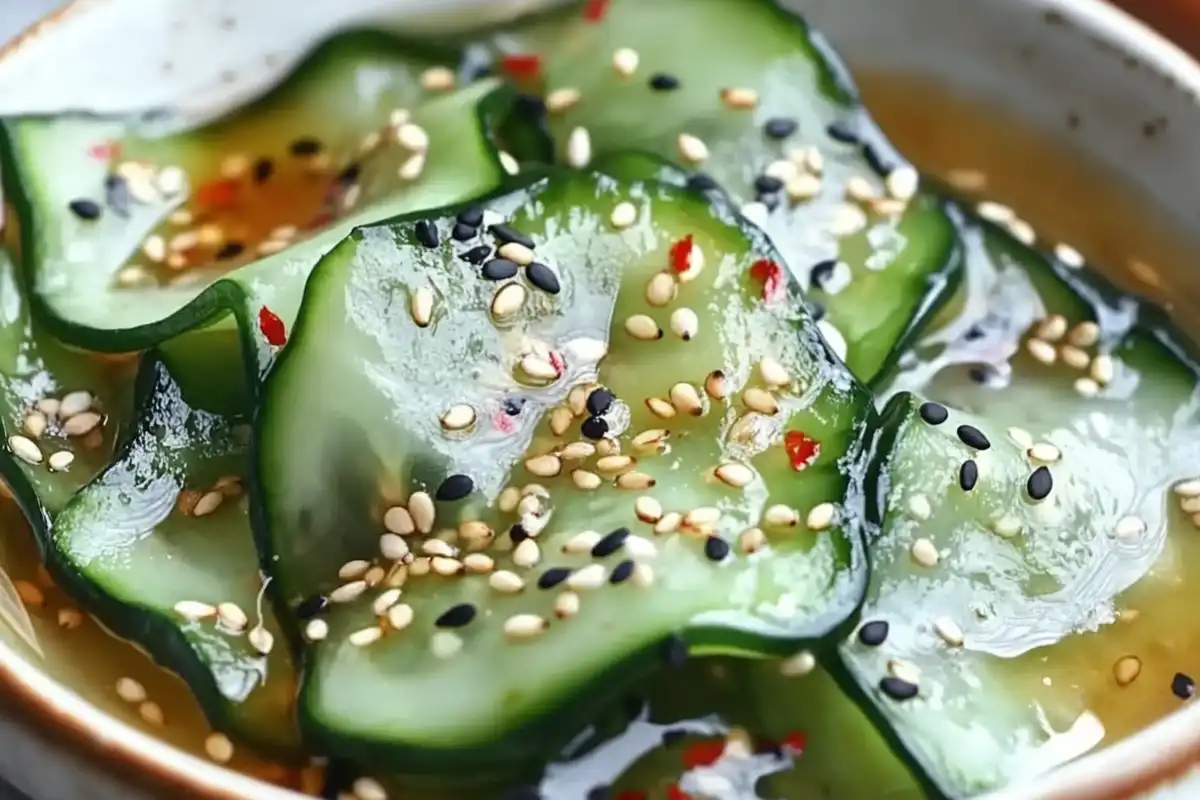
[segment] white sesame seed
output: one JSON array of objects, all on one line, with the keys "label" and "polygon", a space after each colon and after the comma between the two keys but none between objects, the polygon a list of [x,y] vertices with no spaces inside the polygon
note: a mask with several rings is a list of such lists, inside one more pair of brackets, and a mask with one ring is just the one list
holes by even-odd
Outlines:
[{"label": "white sesame seed", "polygon": [[[565,461],[582,460],[590,457],[596,453],[596,447],[590,442],[579,441],[570,443],[565,446],[558,451],[558,457]],[[569,409],[561,409],[569,414]]]},{"label": "white sesame seed", "polygon": [[116,683],[116,692],[122,701],[132,704],[139,704],[145,701],[148,696],[146,689],[142,684],[133,678],[125,677],[120,677]]},{"label": "white sesame seed", "polygon": [[345,563],[338,569],[338,578],[344,581],[351,581],[362,577],[371,566],[370,562],[365,560],[352,560]]},{"label": "white sesame seed", "polygon": [[675,407],[670,403],[660,398],[654,397],[646,398],[645,403],[649,410],[657,417],[663,419],[669,419],[674,417],[677,413]]},{"label": "white sesame seed", "polygon": [[803,650],[790,657],[781,660],[779,665],[780,673],[785,677],[802,677],[811,673],[816,667],[816,657],[809,651]]},{"label": "white sesame seed", "polygon": [[688,283],[696,279],[704,269],[705,263],[704,253],[694,241],[686,258],[685,268],[681,271],[676,271],[675,276],[676,280],[682,283]]},{"label": "white sesame seed", "polygon": [[411,317],[417,326],[423,328],[430,324],[432,317],[434,301],[434,296],[431,290],[423,286],[416,289],[412,295],[410,309]]},{"label": "white sesame seed", "polygon": [[570,574],[565,583],[570,589],[578,591],[593,589],[603,586],[607,580],[607,571],[604,565],[594,562]]},{"label": "white sesame seed", "polygon": [[822,189],[822,180],[819,176],[809,173],[801,173],[785,181],[785,191],[790,199],[797,202],[809,200],[819,195]]},{"label": "white sesame seed", "polygon": [[397,175],[402,181],[409,182],[415,181],[423,174],[427,161],[426,155],[423,151],[413,154],[402,161],[401,165],[397,170]]},{"label": "white sesame seed", "polygon": [[673,276],[666,272],[659,272],[654,275],[647,284],[645,296],[647,303],[653,307],[664,307],[675,299],[677,292],[677,282]]},{"label": "white sesame seed", "polygon": [[92,431],[101,423],[102,419],[101,415],[95,412],[87,411],[75,415],[66,420],[62,425],[62,430],[67,436],[76,437],[84,436]]},{"label": "white sesame seed", "polygon": [[247,637],[249,643],[256,651],[263,655],[269,654],[273,648],[274,642],[274,637],[269,631],[260,625],[251,629]]},{"label": "white sesame seed", "polygon": [[530,353],[521,358],[520,365],[521,369],[528,377],[541,381],[555,381],[560,375],[558,368],[548,359],[536,353]]},{"label": "white sesame seed", "polygon": [[1096,323],[1091,321],[1079,322],[1068,334],[1068,341],[1073,345],[1083,348],[1090,347],[1096,344],[1099,340],[1100,329]]},{"label": "white sesame seed", "polygon": [[1036,240],[1036,233],[1032,225],[1025,220],[1017,218],[1012,220],[1007,226],[1010,233],[1014,238],[1026,245],[1032,245]]},{"label": "white sesame seed", "polygon": [[22,424],[25,431],[34,439],[40,438],[44,433],[48,425],[48,421],[45,415],[37,411],[35,411],[25,416]]},{"label": "white sesame seed", "polygon": [[372,610],[375,615],[380,616],[387,614],[388,610],[398,602],[403,590],[397,588],[393,588],[385,591],[375,597],[372,603]]},{"label": "white sesame seed", "polygon": [[821,531],[829,528],[835,518],[837,509],[835,505],[829,502],[825,502],[817,505],[810,510],[806,518],[806,527],[812,531]]},{"label": "white sesame seed", "polygon": [[147,701],[140,704],[138,709],[139,715],[143,721],[150,725],[157,727],[161,727],[165,722],[165,718],[161,706],[153,702]]},{"label": "white sesame seed", "polygon": [[499,247],[497,253],[500,257],[513,262],[521,266],[529,266],[534,260],[534,252],[528,247],[518,242],[507,242]]},{"label": "white sesame seed", "polygon": [[923,494],[917,494],[910,497],[907,504],[909,514],[915,519],[922,521],[929,519],[932,513],[932,509],[929,501]]},{"label": "white sesame seed", "polygon": [[949,617],[943,616],[935,619],[933,625],[935,631],[940,638],[948,645],[954,647],[961,646],[964,640],[962,631],[958,624]]},{"label": "white sesame seed", "polygon": [[502,167],[508,175],[517,175],[520,171],[520,164],[511,154],[505,151],[498,151],[498,158]]},{"label": "white sesame seed", "polygon": [[913,541],[910,550],[913,559],[919,564],[926,567],[931,567],[937,564],[939,560],[939,554],[935,545],[927,538],[922,537]]},{"label": "white sesame seed", "polygon": [[167,252],[167,247],[165,239],[161,236],[157,235],[151,235],[146,238],[142,246],[142,251],[146,258],[155,263],[160,263],[166,258]]},{"label": "white sesame seed", "polygon": [[1037,361],[1045,365],[1050,365],[1054,363],[1057,356],[1057,352],[1052,344],[1039,338],[1029,338],[1026,343],[1027,352]]},{"label": "white sesame seed", "polygon": [[765,228],[769,223],[770,219],[770,211],[764,203],[759,201],[752,201],[742,205],[739,210],[742,215],[747,221],[760,228]]},{"label": "white sesame seed", "polygon": [[751,387],[744,390],[742,394],[743,403],[749,410],[766,415],[773,415],[779,412],[780,408],[777,400],[770,392],[756,387]]},{"label": "white sesame seed", "polygon": [[635,502],[635,512],[637,517],[642,521],[651,524],[655,523],[662,519],[663,511],[661,504],[655,499],[645,495],[638,498]]},{"label": "white sesame seed", "polygon": [[656,557],[658,553],[658,546],[652,541],[642,536],[636,535],[630,535],[625,539],[624,548],[628,555],[635,559],[648,559]]},{"label": "white sesame seed", "polygon": [[901,659],[890,659],[887,663],[886,668],[888,673],[894,677],[899,678],[915,685],[920,683],[921,672],[919,668],[911,662]]},{"label": "white sesame seed", "polygon": [[1091,362],[1089,369],[1089,375],[1099,386],[1105,386],[1112,382],[1115,375],[1115,364],[1113,358],[1107,354],[1101,354],[1094,357]]},{"label": "white sesame seed", "polygon": [[[407,508],[398,505],[390,508],[384,513],[383,523],[386,530],[392,534],[401,535],[411,535],[416,529],[414,521]],[[398,556],[390,556],[394,558],[400,558],[407,553],[403,553]]]},{"label": "white sesame seed", "polygon": [[1084,263],[1084,257],[1077,249],[1065,243],[1060,243],[1055,245],[1054,252],[1056,258],[1066,266],[1072,268],[1076,268],[1081,267]]},{"label": "white sesame seed", "polygon": [[592,146],[589,132],[585,127],[577,126],[571,130],[567,140],[566,151],[566,160],[568,165],[576,169],[586,168],[592,159]]},{"label": "white sesame seed", "polygon": [[493,297],[491,305],[491,312],[494,317],[502,319],[512,316],[522,309],[527,299],[527,292],[522,284],[515,282],[510,282],[499,288]]},{"label": "white sesame seed", "polygon": [[1038,442],[1028,448],[1027,453],[1028,457],[1032,460],[1044,463],[1054,463],[1061,459],[1061,451],[1054,445],[1048,442]]},{"label": "white sesame seed", "polygon": [[306,623],[304,631],[305,638],[309,641],[315,642],[324,640],[328,635],[329,630],[327,622],[322,619],[312,619]]},{"label": "white sesame seed", "polygon": [[75,454],[64,450],[55,452],[49,457],[48,462],[49,467],[52,471],[61,472],[68,470],[75,459]]},{"label": "white sesame seed", "polygon": [[667,512],[658,522],[654,524],[654,534],[663,535],[673,533],[678,530],[682,523],[683,518],[682,515],[676,512]]},{"label": "white sesame seed", "polygon": [[331,591],[328,596],[329,601],[333,603],[346,603],[351,602],[357,599],[365,592],[368,587],[366,582],[362,580],[355,580],[344,584]]},{"label": "white sesame seed", "polygon": [[432,539],[422,542],[421,549],[424,555],[453,558],[457,556],[458,552],[456,548],[441,539]]},{"label": "white sesame seed", "polygon": [[59,609],[57,613],[57,625],[65,630],[73,630],[79,628],[83,622],[83,616],[81,612],[73,608],[65,607]]},{"label": "white sesame seed", "polygon": [[596,473],[581,469],[576,469],[571,472],[572,483],[581,490],[588,491],[593,491],[599,489],[603,483],[603,479]]},{"label": "white sesame seed", "polygon": [[699,319],[695,312],[689,308],[681,307],[673,311],[670,318],[670,326],[673,333],[684,341],[689,341],[698,334]]},{"label": "white sesame seed", "polygon": [[1200,497],[1193,497],[1189,498],[1182,498],[1180,501],[1180,509],[1186,513],[1191,514],[1200,513]]},{"label": "white sesame seed", "polygon": [[89,410],[93,407],[94,401],[93,395],[85,389],[68,393],[62,397],[58,412],[64,418],[68,418]]},{"label": "white sesame seed", "polygon": [[583,97],[579,89],[572,87],[564,87],[553,90],[546,94],[544,102],[547,111],[552,114],[561,113],[577,105]]},{"label": "white sesame seed", "polygon": [[1008,436],[1017,444],[1024,449],[1028,449],[1033,446],[1034,442],[1031,434],[1021,428],[1015,427],[1009,427],[1007,431]]},{"label": "white sesame seed", "polygon": [[631,440],[631,444],[635,449],[645,452],[653,452],[662,449],[665,442],[670,436],[670,431],[663,429],[648,429],[638,434]]},{"label": "white sesame seed", "polygon": [[34,464],[42,464],[42,449],[36,445],[32,439],[27,439],[18,435],[14,435],[14,437],[8,437],[8,449],[12,450],[12,455],[27,463]]},{"label": "white sesame seed", "polygon": [[354,800],[388,800],[388,796],[386,791],[382,785],[376,780],[372,778],[363,776],[355,780],[352,785]]},{"label": "white sesame seed", "polygon": [[532,614],[519,614],[508,618],[505,622],[503,628],[505,635],[514,640],[525,640],[541,634],[548,628],[548,623],[539,616]]},{"label": "white sesame seed", "polygon": [[491,557],[481,553],[472,553],[465,556],[462,560],[463,565],[467,572],[475,574],[484,574],[491,573],[495,567],[495,562]]},{"label": "white sesame seed", "polygon": [[763,357],[758,364],[760,377],[767,385],[779,387],[789,385],[791,381],[790,375],[780,362],[771,357]]},{"label": "white sesame seed", "polygon": [[669,398],[671,403],[678,412],[699,416],[703,413],[703,404],[699,393],[695,387],[689,383],[681,382],[673,385],[669,391]]},{"label": "white sesame seed", "polygon": [[465,520],[458,526],[457,536],[468,547],[475,548],[485,545],[494,539],[495,533],[488,524],[479,520]]},{"label": "white sesame seed", "polygon": [[155,179],[156,188],[163,195],[169,197],[179,194],[184,188],[186,184],[186,175],[183,169],[174,165],[168,165],[159,170]]},{"label": "white sesame seed", "polygon": [[1091,357],[1083,349],[1068,344],[1060,347],[1059,353],[1063,361],[1067,366],[1078,370],[1082,370],[1087,368],[1091,361]]},{"label": "white sesame seed", "polygon": [[690,510],[685,513],[682,519],[682,523],[683,527],[695,530],[701,530],[713,527],[720,520],[722,513],[720,509],[714,506],[709,506],[705,507],[698,507]]},{"label": "white sesame seed", "polygon": [[644,490],[653,487],[656,482],[650,475],[640,472],[635,471],[623,473],[617,477],[615,483],[618,488],[626,490]]},{"label": "white sesame seed", "polygon": [[455,404],[445,411],[440,418],[441,427],[448,431],[459,431],[467,429],[473,426],[476,420],[476,413],[473,407],[467,404]]},{"label": "white sesame seed", "polygon": [[461,637],[452,631],[439,631],[431,637],[431,651],[434,656],[440,659],[446,659],[451,658],[459,653],[463,646],[463,641]]},{"label": "white sesame seed", "polygon": [[412,493],[408,501],[407,509],[417,531],[423,535],[427,535],[432,532],[435,522],[436,508],[430,495],[422,490]]},{"label": "white sesame seed", "polygon": [[879,199],[879,193],[871,181],[860,175],[853,175],[846,180],[844,186],[844,193],[847,199],[860,203],[870,202]]},{"label": "white sesame seed", "polygon": [[786,527],[795,526],[799,520],[799,516],[795,509],[782,504],[778,504],[770,506],[766,509],[763,516],[763,520],[766,525],[774,527]]},{"label": "white sesame seed", "polygon": [[[492,573],[489,577],[489,584],[492,589],[499,592],[507,594],[517,593],[523,590],[524,586],[524,581],[517,575],[510,571],[504,570],[500,570]],[[528,539],[521,542],[528,541],[533,541]],[[514,561],[516,560],[514,550]]]},{"label": "white sesame seed", "polygon": [[656,340],[662,338],[663,332],[656,322],[646,314],[635,314],[625,318],[624,329],[629,335],[636,339],[644,341]]},{"label": "white sesame seed", "polygon": [[192,512],[193,516],[200,517],[208,516],[216,511],[222,504],[224,500],[224,494],[220,491],[209,491],[202,495],[193,508]]},{"label": "white sesame seed", "polygon": [[982,201],[976,207],[976,212],[984,219],[999,224],[1005,224],[1010,222],[1015,219],[1015,212],[1009,207],[999,203],[991,201]]},{"label": "white sesame seed", "polygon": [[56,416],[59,412],[61,407],[61,401],[55,398],[44,398],[39,400],[35,403],[35,407],[44,414],[50,417]]},{"label": "white sesame seed", "polygon": [[454,71],[444,66],[434,66],[426,69],[421,73],[420,82],[422,89],[429,91],[447,91],[453,89],[457,83]]},{"label": "white sesame seed", "polygon": [[217,615],[218,621],[234,631],[241,631],[248,625],[249,621],[247,615],[236,603],[230,602],[222,602],[217,605]]},{"label": "white sesame seed", "polygon": [[1039,325],[1035,334],[1036,337],[1049,342],[1057,342],[1066,334],[1068,327],[1067,321],[1063,315],[1058,314],[1054,314],[1045,318]]},{"label": "white sesame seed", "polygon": [[217,610],[215,606],[205,603],[197,601],[184,600],[176,603],[173,608],[176,614],[186,620],[191,621],[197,621],[216,616]]},{"label": "white sesame seed", "polygon": [[652,567],[648,564],[639,562],[634,567],[630,580],[637,588],[646,588],[652,585],[654,581],[654,572]]},{"label": "white sesame seed", "polygon": [[351,633],[347,639],[350,644],[356,647],[365,647],[378,641],[382,638],[383,632],[381,628],[376,626],[360,629]]},{"label": "white sesame seed", "polygon": [[718,466],[714,471],[715,477],[723,483],[734,488],[743,488],[753,482],[755,475],[754,471],[744,464],[733,462],[727,462]]},{"label": "white sesame seed", "polygon": [[362,578],[366,582],[369,587],[373,587],[379,584],[387,575],[387,571],[381,566],[376,565],[369,568]]},{"label": "white sesame seed", "polygon": [[887,191],[893,198],[903,201],[911,200],[915,195],[919,186],[919,176],[917,172],[912,166],[904,165],[893,170],[889,173],[885,181]]},{"label": "white sesame seed", "polygon": [[215,732],[206,737],[204,745],[205,751],[211,760],[219,764],[225,764],[230,762],[234,754],[234,746],[228,737],[219,732]]},{"label": "white sesame seed", "polygon": [[753,109],[758,103],[758,92],[751,88],[736,87],[732,88],[725,88],[720,91],[720,99],[729,109],[740,110]]},{"label": "white sesame seed", "polygon": [[1090,398],[1095,396],[1099,393],[1100,387],[1094,380],[1088,377],[1080,377],[1074,383],[1074,388],[1077,393],[1084,397]]},{"label": "white sesame seed", "polygon": [[706,144],[696,136],[686,133],[680,133],[677,138],[677,150],[682,160],[691,164],[699,164],[709,159],[709,150]]},{"label": "white sesame seed", "polygon": [[764,175],[776,178],[786,183],[796,177],[800,174],[800,167],[793,161],[786,159],[778,159],[769,164],[763,171]]},{"label": "white sesame seed", "polygon": [[562,462],[558,457],[550,454],[531,457],[525,460],[524,465],[526,470],[535,476],[548,478],[558,476],[562,471]]},{"label": "white sesame seed", "polygon": [[517,566],[525,568],[530,568],[536,565],[540,560],[540,549],[536,541],[532,538],[527,538],[519,543],[514,550],[512,554],[512,560]]},{"label": "white sesame seed", "polygon": [[612,61],[613,67],[618,74],[623,77],[630,77],[635,73],[638,67],[640,59],[639,54],[634,50],[630,48],[619,48],[614,52]]},{"label": "white sesame seed", "polygon": [[830,233],[839,238],[853,235],[863,230],[868,222],[866,214],[859,206],[849,203],[842,203],[835,207],[829,226]]},{"label": "white sesame seed", "polygon": [[1118,538],[1125,539],[1131,539],[1138,538],[1145,534],[1147,530],[1147,526],[1145,521],[1139,517],[1128,515],[1120,518],[1116,524],[1115,529],[1115,533]]},{"label": "white sesame seed", "polygon": [[580,599],[579,595],[571,591],[566,591],[561,593],[556,597],[554,605],[554,613],[561,619],[565,619],[573,616],[578,613],[580,606]]},{"label": "white sesame seed", "polygon": [[630,226],[636,221],[637,215],[637,209],[631,202],[620,202],[613,210],[610,215],[610,222],[615,229],[624,229]]},{"label": "white sesame seed", "polygon": [[758,528],[751,528],[742,532],[739,536],[739,546],[744,553],[752,553],[756,552],[764,546],[766,542],[766,537],[762,530]]},{"label": "white sesame seed", "polygon": [[516,510],[521,498],[521,494],[518,488],[510,486],[505,488],[500,494],[497,500],[497,507],[503,513],[512,513]]},{"label": "white sesame seed", "polygon": [[992,531],[1003,538],[1010,538],[1021,532],[1022,526],[1020,520],[1016,517],[1010,514],[1005,514],[992,521]]},{"label": "white sesame seed", "polygon": [[848,345],[840,330],[827,319],[822,319],[817,322],[817,329],[832,352],[838,359],[844,361],[848,352]]},{"label": "white sesame seed", "polygon": [[403,147],[410,151],[421,153],[427,151],[429,147],[429,136],[423,127],[411,122],[407,122],[399,127],[396,132],[396,141]]},{"label": "white sesame seed", "polygon": [[1200,477],[1187,479],[1177,483],[1173,487],[1173,491],[1177,496],[1185,498],[1191,498],[1200,497]]}]

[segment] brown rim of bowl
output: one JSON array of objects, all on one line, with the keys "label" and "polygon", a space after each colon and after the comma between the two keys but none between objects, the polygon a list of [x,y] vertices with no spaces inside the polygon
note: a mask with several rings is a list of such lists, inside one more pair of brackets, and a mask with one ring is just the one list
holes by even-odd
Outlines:
[{"label": "brown rim of bowl", "polygon": [[[299,800],[305,796],[210,763],[140,731],[103,712],[64,685],[50,678],[22,655],[0,641],[0,689],[31,712],[41,728],[51,734],[65,734],[92,763],[117,761],[119,770],[142,782],[202,800]],[[990,794],[988,800],[1117,800],[1177,779],[1200,760],[1200,704],[1193,703],[1161,719],[1133,735],[1040,776]],[[1145,65],[1174,82],[1195,103],[1200,96],[1200,63],[1142,21],[1102,0],[1025,0],[1029,5],[1040,6],[1062,21],[1137,54]],[[106,0],[71,0],[0,48],[0,60],[34,38],[45,35],[69,14]],[[1180,5],[1174,14],[1160,10],[1158,21],[1161,28],[1197,15]]]}]

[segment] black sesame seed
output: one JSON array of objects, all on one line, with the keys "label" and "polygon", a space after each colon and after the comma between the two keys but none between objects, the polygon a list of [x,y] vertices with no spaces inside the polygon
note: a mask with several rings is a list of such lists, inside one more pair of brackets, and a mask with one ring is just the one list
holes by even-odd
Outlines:
[{"label": "black sesame seed", "polygon": [[766,194],[759,194],[756,196],[756,200],[764,205],[768,211],[773,211],[777,209],[781,202],[780,195],[772,193],[768,193]]},{"label": "black sesame seed", "polygon": [[648,82],[651,89],[658,91],[671,91],[680,88],[680,81],[676,76],[666,73],[655,73],[650,77]]},{"label": "black sesame seed", "polygon": [[87,199],[76,199],[68,202],[68,207],[71,212],[81,219],[91,221],[99,218],[101,214],[101,208],[99,204],[94,201]]},{"label": "black sesame seed", "polygon": [[469,206],[456,215],[457,222],[477,229],[482,223],[483,219],[483,209],[479,206]]},{"label": "black sesame seed", "polygon": [[993,367],[986,365],[971,367],[968,371],[968,377],[975,383],[985,385],[991,382],[996,375],[996,371]]},{"label": "black sesame seed", "polygon": [[848,144],[857,144],[859,140],[858,134],[845,124],[840,122],[832,122],[826,128],[826,132],[829,137],[837,141]]},{"label": "black sesame seed", "polygon": [[968,425],[960,425],[956,431],[958,437],[962,443],[978,451],[984,451],[989,449],[991,445],[987,437],[975,427]]},{"label": "black sesame seed", "polygon": [[718,188],[718,184],[712,177],[705,173],[698,172],[689,176],[686,183],[687,188],[694,191],[709,191]]},{"label": "black sesame seed", "polygon": [[535,247],[535,243],[531,238],[507,225],[500,223],[489,226],[489,232],[503,243],[516,243],[521,244],[531,249]]},{"label": "black sesame seed", "polygon": [[476,236],[478,232],[477,228],[460,222],[453,226],[451,235],[454,240],[462,242],[468,241]]},{"label": "black sesame seed", "polygon": [[609,428],[607,421],[601,417],[590,417],[581,424],[581,432],[584,437],[596,441],[603,439],[607,435]]},{"label": "black sesame seed", "polygon": [[445,628],[457,628],[465,626],[474,620],[477,612],[476,607],[470,603],[461,603],[448,609],[435,620],[435,626]]},{"label": "black sesame seed", "polygon": [[627,528],[623,527],[614,530],[607,534],[598,541],[596,543],[591,550],[591,555],[596,558],[602,558],[612,554],[622,547],[630,532]]},{"label": "black sesame seed", "polygon": [[105,177],[105,202],[118,216],[125,217],[129,216],[132,200],[132,196],[129,190],[127,181],[119,175],[111,174]]},{"label": "black sesame seed", "polygon": [[508,416],[516,416],[521,413],[526,403],[526,398],[522,397],[509,397],[504,400],[503,405],[503,409]]},{"label": "black sesame seed", "polygon": [[798,123],[796,119],[777,117],[768,120],[764,126],[764,133],[769,137],[775,139],[784,139],[794,134],[798,128]]},{"label": "black sesame seed", "polygon": [[477,265],[483,263],[491,253],[491,248],[486,245],[480,245],[462,252],[458,257],[469,263]]},{"label": "black sesame seed", "polygon": [[1195,694],[1195,682],[1193,678],[1183,673],[1176,673],[1173,677],[1171,684],[1172,693],[1180,699],[1189,699]]},{"label": "black sesame seed", "polygon": [[539,589],[545,590],[553,588],[564,582],[571,574],[571,569],[566,567],[553,567],[546,570],[539,576],[537,584]]},{"label": "black sesame seed", "polygon": [[764,174],[755,178],[754,187],[758,193],[768,194],[777,192],[783,189],[783,184],[782,180],[774,176]]},{"label": "black sesame seed", "polygon": [[889,623],[884,620],[873,620],[861,626],[858,632],[858,637],[860,642],[865,645],[873,647],[881,645],[887,638],[889,631]]},{"label": "black sesame seed", "polygon": [[986,336],[986,332],[984,328],[978,325],[972,325],[962,337],[967,341],[978,341]]},{"label": "black sesame seed", "polygon": [[519,523],[512,525],[509,531],[509,537],[513,544],[518,544],[528,538],[529,538],[529,535],[523,526]]},{"label": "black sesame seed", "polygon": [[704,552],[706,557],[710,560],[718,562],[723,560],[729,554],[730,548],[728,543],[723,539],[714,535],[710,535],[705,539]]},{"label": "black sesame seed", "polygon": [[525,93],[520,93],[513,100],[513,111],[517,117],[536,122],[546,117],[547,109],[544,101],[541,96]]},{"label": "black sesame seed", "polygon": [[215,257],[219,260],[223,260],[235,258],[244,252],[245,248],[243,243],[235,241],[226,242],[217,252]]},{"label": "black sesame seed", "polygon": [[338,183],[344,186],[348,186],[357,182],[361,172],[361,166],[356,163],[350,163],[339,173],[336,179]]},{"label": "black sesame seed", "polygon": [[586,407],[589,413],[594,416],[600,416],[606,413],[611,407],[614,400],[614,396],[609,390],[602,388],[597,388],[590,393],[586,400]]},{"label": "black sesame seed", "polygon": [[295,156],[310,156],[318,154],[323,148],[322,143],[317,139],[310,137],[303,137],[297,139],[292,142],[289,148],[291,154]]},{"label": "black sesame seed", "polygon": [[270,179],[274,171],[274,163],[270,158],[262,157],[255,161],[253,168],[253,176],[256,182],[261,183],[265,182]]},{"label": "black sesame seed", "polygon": [[627,580],[632,576],[635,565],[632,560],[628,559],[622,561],[613,568],[609,578],[609,582],[614,585],[620,584]]},{"label": "black sesame seed", "polygon": [[918,686],[908,681],[896,677],[888,676],[880,680],[879,685],[880,690],[889,697],[898,701],[910,700],[918,694]]},{"label": "black sesame seed", "polygon": [[415,235],[419,243],[426,248],[436,248],[439,243],[439,235],[436,227],[432,221],[425,219],[416,222],[414,228]]},{"label": "black sesame seed", "polygon": [[673,634],[668,637],[663,646],[665,659],[669,668],[676,669],[680,669],[686,664],[688,656],[688,645],[685,639],[681,636],[677,634]]},{"label": "black sesame seed", "polygon": [[863,155],[868,164],[876,174],[883,176],[890,174],[895,167],[890,161],[886,160],[876,147],[868,144],[863,147]]},{"label": "black sesame seed", "polygon": [[606,785],[598,785],[590,789],[587,794],[585,800],[611,800],[612,796],[612,791],[610,786]]},{"label": "black sesame seed", "polygon": [[548,294],[557,295],[561,289],[558,277],[552,269],[539,262],[532,262],[526,268],[526,275],[532,285]]},{"label": "black sesame seed", "polygon": [[940,404],[935,402],[924,402],[919,409],[919,413],[924,422],[930,425],[939,425],[945,422],[948,418],[948,410]]},{"label": "black sesame seed", "polygon": [[506,259],[490,259],[483,266],[481,270],[481,276],[489,280],[502,280],[510,278],[516,275],[518,271],[518,266],[516,263]]},{"label": "black sesame seed", "polygon": [[328,600],[324,595],[316,594],[302,600],[297,606],[295,610],[295,614],[299,619],[304,620],[311,619],[323,611],[328,604]]},{"label": "black sesame seed", "polygon": [[960,488],[964,491],[970,491],[976,486],[978,479],[978,466],[974,460],[969,459],[961,464],[959,472],[959,482]]},{"label": "black sesame seed", "polygon": [[823,288],[824,284],[831,278],[837,263],[837,259],[828,259],[815,263],[810,269],[810,281],[812,286],[819,288]]},{"label": "black sesame seed", "polygon": [[474,490],[474,482],[469,476],[460,474],[449,475],[441,484],[436,491],[436,499],[440,501],[455,501],[465,498]]},{"label": "black sesame seed", "polygon": [[1028,494],[1031,499],[1039,501],[1044,499],[1050,494],[1053,487],[1053,479],[1050,470],[1044,466],[1040,466],[1028,478],[1026,487]]},{"label": "black sesame seed", "polygon": [[670,728],[662,733],[661,737],[663,745],[669,746],[684,740],[688,735],[687,729],[674,728]]}]

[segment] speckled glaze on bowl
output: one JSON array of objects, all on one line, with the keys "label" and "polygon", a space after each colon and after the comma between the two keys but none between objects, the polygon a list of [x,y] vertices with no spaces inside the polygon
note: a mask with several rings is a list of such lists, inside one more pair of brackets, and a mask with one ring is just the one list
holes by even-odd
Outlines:
[{"label": "speckled glaze on bowl", "polygon": [[[787,0],[822,29],[855,68],[920,76],[993,104],[1026,123],[1069,141],[1118,177],[1141,187],[1176,224],[1190,231],[1200,230],[1200,205],[1190,201],[1200,182],[1200,158],[1189,158],[1200,135],[1200,64],[1123,12],[1094,0]],[[312,45],[339,28],[370,26],[408,31],[449,29],[498,21],[547,4],[546,0],[161,0],[76,0],[0,49],[0,114],[86,110],[115,113],[176,106],[198,121],[255,95],[292,67]],[[160,797],[212,800],[296,800],[299,795],[253,781],[177,750],[101,712],[69,686],[60,685],[16,651],[0,643],[0,772],[32,797],[56,800],[137,800]],[[1200,705],[1193,703],[1130,738],[1029,782],[992,795],[990,800],[1109,800],[1137,796],[1165,799],[1200,796]],[[1176,1],[1155,7],[1160,27],[1200,22],[1200,11]],[[1200,308],[1200,269],[1190,274],[1169,276],[1176,292]]]}]

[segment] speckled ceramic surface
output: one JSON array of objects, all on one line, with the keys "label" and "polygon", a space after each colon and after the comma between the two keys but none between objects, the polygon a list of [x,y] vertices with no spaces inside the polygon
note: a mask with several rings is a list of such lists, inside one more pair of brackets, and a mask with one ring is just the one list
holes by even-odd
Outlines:
[{"label": "speckled ceramic surface", "polygon": [[[821,28],[854,66],[924,76],[986,100],[1049,132],[1065,137],[1120,176],[1144,188],[1181,225],[1195,229],[1200,223],[1192,196],[1200,181],[1200,160],[1191,157],[1200,127],[1200,65],[1121,12],[1092,0],[788,0]],[[295,64],[308,48],[337,28],[366,25],[408,30],[487,24],[546,3],[534,0],[258,0],[76,0],[0,50],[0,114],[81,109],[106,112],[137,112],[178,105],[199,119],[255,95]],[[57,800],[163,797],[283,800],[297,795],[262,785],[181,753],[101,713],[69,688],[56,684],[18,654],[0,644],[0,681],[8,698],[0,706],[0,771],[33,797]],[[996,798],[1119,798],[1153,790],[1153,798],[1200,797],[1200,785],[1190,767],[1200,759],[1200,708],[1193,703],[1142,733]],[[0,7],[0,25],[31,15],[32,0],[11,0]],[[1184,294],[1200,298],[1200,272],[1173,277]]]}]

